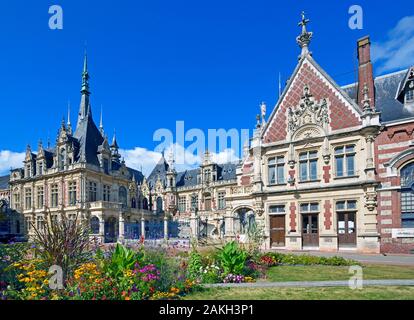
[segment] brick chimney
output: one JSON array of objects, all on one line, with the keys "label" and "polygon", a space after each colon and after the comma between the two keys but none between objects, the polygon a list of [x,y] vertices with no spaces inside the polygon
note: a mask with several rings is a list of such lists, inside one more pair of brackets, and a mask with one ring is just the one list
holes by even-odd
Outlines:
[{"label": "brick chimney", "polygon": [[371,56],[370,54],[371,44],[369,36],[367,36],[362,38],[357,41],[358,51],[358,59],[359,63],[358,68],[358,89],[357,98],[358,104],[362,109],[364,105],[364,88],[365,84],[367,85],[371,108],[374,109],[375,107],[375,90],[373,72],[373,66],[371,62]]}]

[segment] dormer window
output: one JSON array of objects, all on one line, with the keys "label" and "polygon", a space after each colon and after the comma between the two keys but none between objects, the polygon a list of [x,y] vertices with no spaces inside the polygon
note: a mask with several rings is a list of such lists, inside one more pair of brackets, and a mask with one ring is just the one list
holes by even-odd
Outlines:
[{"label": "dormer window", "polygon": [[411,82],[408,89],[407,88],[406,97],[406,102],[414,102],[414,82]]},{"label": "dormer window", "polygon": [[43,162],[40,162],[38,165],[38,175],[43,175]]}]

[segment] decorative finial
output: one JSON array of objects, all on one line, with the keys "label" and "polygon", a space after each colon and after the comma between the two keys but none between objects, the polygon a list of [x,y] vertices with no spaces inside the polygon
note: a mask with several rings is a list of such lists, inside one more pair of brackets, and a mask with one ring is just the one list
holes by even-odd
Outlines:
[{"label": "decorative finial", "polygon": [[364,85],[363,91],[364,99],[362,102],[363,104],[363,110],[364,112],[368,112],[372,111],[370,103],[371,99],[369,97],[369,90],[366,82]]},{"label": "decorative finial", "polygon": [[260,106],[261,113],[262,123],[265,124],[266,122],[265,117],[266,119],[266,113],[267,107],[265,102],[262,102]]},{"label": "decorative finial", "polygon": [[313,36],[313,32],[308,32],[306,28],[306,25],[311,21],[305,17],[305,13],[304,10],[301,14],[302,18],[300,23],[298,25],[303,28],[302,29],[301,35],[297,37],[297,42],[302,49],[302,52],[299,58],[302,58],[309,54],[311,55],[308,48],[310,43]]},{"label": "decorative finial", "polygon": [[82,75],[82,88],[81,93],[84,94],[90,94],[89,89],[89,79],[88,66],[87,53],[85,48],[84,63]]},{"label": "decorative finial", "polygon": [[261,127],[260,118],[261,118],[260,114],[257,114],[256,117],[256,128],[260,128]]}]

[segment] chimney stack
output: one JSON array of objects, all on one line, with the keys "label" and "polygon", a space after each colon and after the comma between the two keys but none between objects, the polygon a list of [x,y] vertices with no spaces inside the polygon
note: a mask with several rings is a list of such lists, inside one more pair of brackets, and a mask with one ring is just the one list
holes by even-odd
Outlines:
[{"label": "chimney stack", "polygon": [[358,51],[358,58],[359,62],[358,67],[358,90],[357,97],[358,105],[363,109],[364,101],[364,88],[366,84],[368,91],[368,96],[370,100],[370,105],[372,109],[375,109],[375,90],[373,72],[373,66],[371,62],[371,56],[370,54],[371,44],[369,36],[366,36],[357,41]]}]

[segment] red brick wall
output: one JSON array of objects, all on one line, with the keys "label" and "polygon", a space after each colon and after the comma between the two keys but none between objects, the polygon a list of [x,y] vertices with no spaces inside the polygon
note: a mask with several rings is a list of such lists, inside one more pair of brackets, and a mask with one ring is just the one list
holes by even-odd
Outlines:
[{"label": "red brick wall", "polygon": [[268,143],[286,140],[287,130],[287,109],[291,107],[295,108],[299,103],[303,94],[304,85],[309,85],[310,91],[316,100],[316,101],[320,101],[325,98],[329,99],[330,104],[330,125],[332,130],[336,130],[358,126],[361,122],[358,116],[357,116],[337,97],[335,93],[311,68],[306,62],[301,70],[297,75],[292,87],[284,99],[279,107],[279,109],[275,115],[275,120],[271,119],[271,124],[264,134],[263,142]]},{"label": "red brick wall", "polygon": [[[384,131],[377,137],[375,144],[375,159],[377,175],[377,180],[381,183],[382,188],[393,187],[400,187],[400,177],[387,177],[387,169],[382,166],[387,163],[395,156],[409,148],[408,143],[413,140],[414,122],[412,123],[386,127]],[[386,195],[380,191],[378,195],[378,227],[381,234],[381,252],[396,253],[410,253],[414,248],[414,244],[404,243],[402,239],[392,239],[392,235],[388,232],[393,228],[401,228],[400,192],[397,190],[387,191],[392,196]],[[412,157],[408,157],[396,164],[395,167],[399,168]],[[392,146],[397,143],[403,145],[397,146]]]}]

